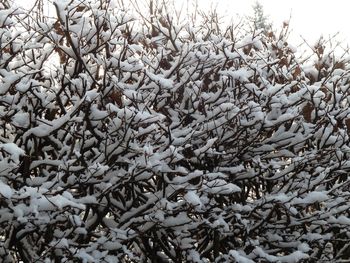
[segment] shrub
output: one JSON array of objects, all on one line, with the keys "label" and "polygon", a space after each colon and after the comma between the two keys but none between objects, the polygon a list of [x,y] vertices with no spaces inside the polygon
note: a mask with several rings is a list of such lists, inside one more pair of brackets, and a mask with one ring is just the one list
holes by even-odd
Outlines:
[{"label": "shrub", "polygon": [[220,27],[217,16],[207,16],[195,27],[175,16],[167,5],[151,2],[147,12],[135,3],[133,11],[122,6],[112,7],[108,1],[55,1],[56,14],[53,18],[7,6],[0,11],[0,237],[0,255],[3,262],[291,262],[349,259],[349,136],[349,58],[337,58],[322,40],[314,46],[312,56],[304,61],[297,58],[295,49],[287,41],[287,25],[280,34],[257,32],[240,33],[234,26]]}]

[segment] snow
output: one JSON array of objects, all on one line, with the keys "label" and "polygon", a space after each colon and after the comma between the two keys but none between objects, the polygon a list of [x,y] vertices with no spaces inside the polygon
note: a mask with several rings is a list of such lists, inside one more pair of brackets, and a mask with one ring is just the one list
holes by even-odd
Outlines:
[{"label": "snow", "polygon": [[288,255],[284,256],[272,256],[268,254],[259,247],[257,247],[254,249],[254,253],[264,258],[270,262],[281,262],[292,263],[296,263],[303,259],[308,259],[309,257],[308,255],[300,251],[296,251]]},{"label": "snow", "polygon": [[8,199],[10,199],[13,195],[14,194],[13,190],[10,186],[6,184],[2,181],[0,179],[0,194],[4,197]]},{"label": "snow", "polygon": [[149,77],[151,80],[165,88],[169,89],[173,88],[174,84],[172,80],[168,79],[161,75],[160,74],[156,75],[150,72],[146,72],[146,73]]},{"label": "snow", "polygon": [[201,147],[201,148],[194,151],[195,155],[197,155],[197,156],[203,153],[204,153],[210,149],[214,144],[217,139],[218,138],[211,138],[213,139],[209,139],[206,144],[205,146]]},{"label": "snow", "polygon": [[241,190],[241,188],[236,185],[231,183],[228,183],[224,180],[220,179],[216,179],[206,183],[206,186],[205,191],[206,191],[213,194],[230,194],[238,192],[242,191]]},{"label": "snow", "polygon": [[220,71],[220,74],[231,77],[233,80],[237,80],[243,83],[245,82],[249,82],[249,78],[253,75],[253,72],[244,68],[239,69],[234,71]]},{"label": "snow", "polygon": [[97,261],[94,258],[85,251],[82,249],[80,249],[77,254],[77,257],[80,258],[83,263],[88,263],[92,262],[94,263]]},{"label": "snow", "polygon": [[334,217],[333,216],[329,218],[328,223],[332,223],[342,225],[350,225],[350,218],[343,215],[340,215],[340,216],[336,218]]},{"label": "snow", "polygon": [[188,216],[186,212],[180,212],[178,215],[174,216],[168,216],[162,223],[163,226],[166,227],[170,227],[181,226],[189,223],[192,221]]},{"label": "snow", "polygon": [[51,245],[56,247],[57,248],[69,248],[68,240],[65,238],[63,238],[59,240],[59,242],[51,244]]},{"label": "snow", "polygon": [[317,202],[321,202],[325,201],[330,198],[329,197],[326,192],[321,192],[316,191],[308,193],[304,198],[297,198],[293,200],[293,204],[309,204]]},{"label": "snow", "polygon": [[2,143],[4,144],[0,144],[0,149],[2,149],[7,152],[7,153],[11,155],[11,159],[15,162],[19,162],[19,157],[25,155],[25,151],[17,146],[15,143]]},{"label": "snow", "polygon": [[195,191],[188,191],[184,196],[184,198],[187,202],[200,210],[201,210],[201,209],[203,205],[201,201],[199,196],[197,195]]},{"label": "snow", "polygon": [[15,9],[11,9],[6,9],[0,10],[0,27],[4,27],[9,25],[15,22],[9,17],[14,14],[20,14],[20,11]]},{"label": "snow", "polygon": [[229,253],[230,256],[234,258],[235,262],[240,263],[253,263],[256,262],[252,260],[245,256],[241,255],[238,251],[234,250],[230,250]]},{"label": "snow", "polygon": [[306,243],[302,243],[298,245],[298,250],[305,253],[309,252],[311,250],[310,246]]},{"label": "snow", "polygon": [[30,122],[30,120],[29,113],[23,113],[19,112],[15,114],[12,119],[15,125],[19,127],[26,128],[29,126]]}]

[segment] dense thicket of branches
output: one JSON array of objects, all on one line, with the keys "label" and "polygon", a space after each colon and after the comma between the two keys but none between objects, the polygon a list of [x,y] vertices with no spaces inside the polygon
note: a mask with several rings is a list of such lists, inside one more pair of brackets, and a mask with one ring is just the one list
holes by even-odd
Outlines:
[{"label": "dense thicket of branches", "polygon": [[341,260],[350,260],[349,178],[349,145],[350,111],[349,107],[350,69],[349,58],[338,58],[321,41],[314,47],[312,56],[304,61],[296,59],[295,50],[286,40],[286,24],[280,34],[253,32],[241,34],[232,26],[226,29],[220,28],[216,16],[204,16],[198,26],[179,20],[162,5],[154,3],[146,9],[135,5],[134,11],[110,6],[107,1],[55,1],[55,18],[3,6],[0,13],[0,262],[196,262],[287,262]]}]

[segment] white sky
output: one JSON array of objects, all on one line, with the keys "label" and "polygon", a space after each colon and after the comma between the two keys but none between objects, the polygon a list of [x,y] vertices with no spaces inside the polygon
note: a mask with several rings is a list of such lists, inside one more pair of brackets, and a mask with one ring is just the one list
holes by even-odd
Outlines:
[{"label": "white sky", "polygon": [[[350,42],[350,25],[349,21],[350,15],[350,0],[334,0],[330,1],[326,0],[261,0],[259,1],[263,6],[265,12],[269,17],[276,29],[280,28],[283,22],[291,17],[290,29],[292,29],[291,40],[296,45],[302,42],[301,36],[312,44],[322,35],[326,38],[339,32],[337,40],[342,41],[344,45]],[[237,18],[237,14],[242,15],[252,15],[252,6],[256,0],[197,0],[199,5],[204,9],[208,8],[212,5],[217,6],[219,12],[234,19]],[[35,0],[17,0],[16,3],[27,5]],[[194,0],[174,0],[175,4],[184,1],[192,4]]]},{"label": "white sky", "polygon": [[[260,0],[259,2],[263,5],[265,13],[267,14],[273,23],[275,28],[279,28],[285,20],[287,20],[291,17],[290,27],[292,30],[292,37],[294,41],[302,42],[301,41],[300,35],[309,42],[313,43],[322,35],[326,38],[339,32],[337,39],[347,43],[350,42],[350,25],[349,21],[350,15],[350,0],[334,0],[330,1],[324,0]],[[252,6],[256,0],[214,0],[217,4],[219,9],[224,11],[228,14],[240,13],[241,14],[252,14]],[[199,1],[200,2],[210,2],[208,1]]]}]

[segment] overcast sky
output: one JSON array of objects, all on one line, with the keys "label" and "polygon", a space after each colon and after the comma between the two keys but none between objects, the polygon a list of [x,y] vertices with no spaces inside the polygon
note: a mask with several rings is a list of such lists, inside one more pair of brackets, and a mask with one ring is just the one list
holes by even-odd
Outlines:
[{"label": "overcast sky", "polygon": [[[342,40],[345,42],[350,42],[350,25],[349,21],[350,15],[350,0],[334,0],[330,1],[322,0],[260,0],[259,2],[263,5],[265,13],[268,15],[276,28],[280,27],[284,21],[289,19],[291,16],[291,21],[290,25],[293,32],[292,39],[301,41],[300,35],[304,38],[312,43],[318,39],[321,34],[326,38],[338,32],[339,32],[338,40]],[[236,13],[243,14],[252,14],[252,6],[256,0],[213,0],[217,5],[220,11],[232,16]],[[212,1],[208,1],[199,0],[198,2],[207,4]]]},{"label": "overcast sky", "polygon": [[[350,0],[334,0],[330,1],[326,0],[260,0],[259,2],[263,5],[265,13],[267,14],[273,23],[275,28],[279,28],[283,22],[291,17],[291,21],[290,26],[293,32],[291,36],[292,40],[298,44],[302,42],[301,36],[307,40],[311,45],[322,35],[326,38],[338,32],[339,32],[338,40],[346,43],[350,43],[350,28],[349,24],[350,12]],[[235,18],[238,14],[242,16],[252,14],[252,6],[256,0],[198,0],[199,5],[203,8],[208,8],[211,4],[216,5],[219,11],[224,15]],[[29,4],[35,0],[17,0],[16,3]],[[173,0],[177,3],[183,1],[190,2],[195,0]]]}]

